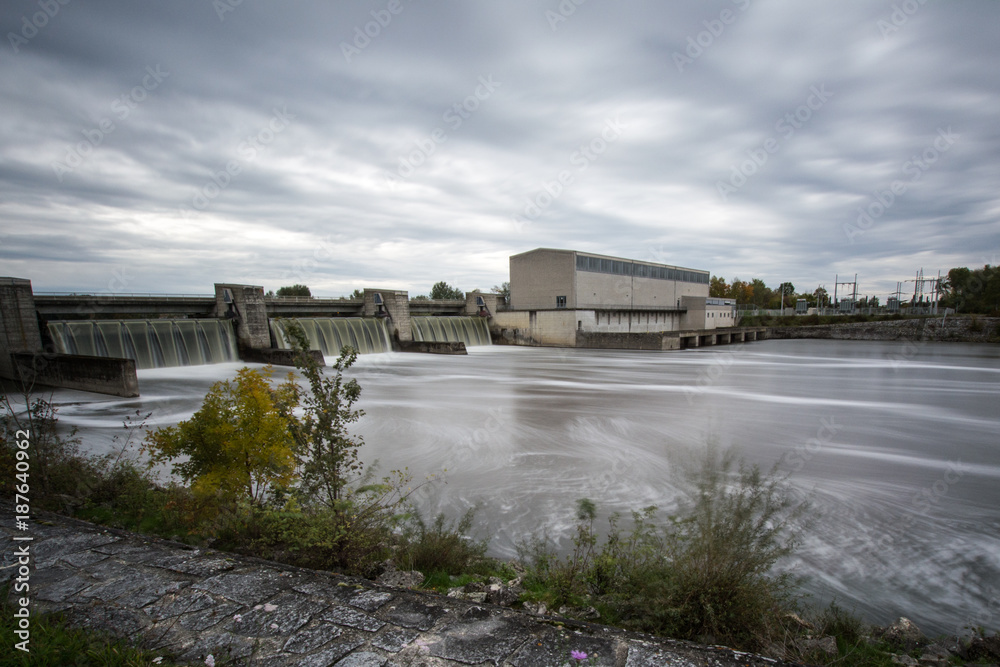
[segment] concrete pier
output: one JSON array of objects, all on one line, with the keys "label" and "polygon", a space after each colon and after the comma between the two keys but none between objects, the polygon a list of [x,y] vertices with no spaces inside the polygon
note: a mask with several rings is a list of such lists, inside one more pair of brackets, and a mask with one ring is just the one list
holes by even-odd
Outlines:
[{"label": "concrete pier", "polygon": [[43,350],[30,280],[8,277],[0,277],[0,378],[18,379],[15,366],[10,355],[14,353],[39,353]]}]

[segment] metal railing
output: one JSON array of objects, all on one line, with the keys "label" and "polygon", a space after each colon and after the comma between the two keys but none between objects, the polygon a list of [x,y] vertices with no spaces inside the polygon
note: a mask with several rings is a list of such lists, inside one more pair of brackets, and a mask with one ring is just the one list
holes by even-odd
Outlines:
[{"label": "metal railing", "polygon": [[89,297],[112,298],[183,298],[198,299],[215,298],[215,294],[180,294],[158,293],[122,293],[100,292],[57,292],[37,291],[33,293],[33,297],[51,297],[55,298],[64,297]]}]

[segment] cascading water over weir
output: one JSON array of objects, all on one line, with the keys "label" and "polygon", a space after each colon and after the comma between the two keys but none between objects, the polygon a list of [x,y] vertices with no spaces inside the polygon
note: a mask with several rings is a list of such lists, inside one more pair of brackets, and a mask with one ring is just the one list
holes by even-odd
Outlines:
[{"label": "cascading water over weir", "polygon": [[343,346],[351,346],[360,354],[391,352],[392,346],[384,319],[376,318],[344,317],[306,318],[272,319],[270,325],[278,349],[292,349],[286,330],[286,321],[295,322],[302,326],[310,342],[311,349],[318,349],[326,356],[338,356]]},{"label": "cascading water over weir", "polygon": [[238,361],[237,347],[232,327],[228,321],[213,319],[161,319],[157,320],[113,320],[53,321],[48,323],[48,330],[58,353],[134,359],[138,369],[186,366]]},{"label": "cascading water over weir", "polygon": [[441,342],[462,342],[469,346],[492,345],[489,329],[484,317],[458,316],[431,316],[429,317],[414,317],[411,321],[414,340],[418,341]]}]

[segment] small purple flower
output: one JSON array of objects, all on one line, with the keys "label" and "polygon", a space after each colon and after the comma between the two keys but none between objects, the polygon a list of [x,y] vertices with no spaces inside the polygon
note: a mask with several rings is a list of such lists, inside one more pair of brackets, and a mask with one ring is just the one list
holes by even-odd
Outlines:
[{"label": "small purple flower", "polygon": [[576,650],[572,650],[570,654],[571,659],[579,661],[587,660],[588,656],[586,652]]}]

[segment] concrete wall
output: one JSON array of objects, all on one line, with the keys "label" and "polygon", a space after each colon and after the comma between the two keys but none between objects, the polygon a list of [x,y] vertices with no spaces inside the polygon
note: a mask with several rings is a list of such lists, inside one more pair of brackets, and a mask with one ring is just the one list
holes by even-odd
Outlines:
[{"label": "concrete wall", "polygon": [[[294,350],[287,349],[269,348],[256,349],[250,348],[244,348],[242,351],[243,355],[240,360],[249,362],[276,365],[274,366],[296,366],[298,353]],[[320,366],[325,366],[325,358],[320,350],[309,350],[308,353]]]},{"label": "concrete wall", "polygon": [[620,308],[677,308],[680,300],[686,297],[708,296],[709,286],[706,284],[582,271],[576,271],[576,292],[577,298],[576,307],[581,309]]},{"label": "concrete wall", "polygon": [[471,316],[480,315],[480,309],[477,305],[477,297],[481,297],[485,301],[487,311],[491,315],[497,312],[498,295],[493,293],[486,293],[468,292],[466,296],[465,314]]},{"label": "concrete wall", "polygon": [[[216,301],[216,316],[235,319],[237,323],[236,330],[237,343],[242,348],[263,349],[272,347],[263,287],[259,286],[215,283]],[[232,298],[232,304],[225,303],[224,296],[227,289]]]},{"label": "concrete wall", "polygon": [[31,282],[24,279],[5,277],[0,277],[0,378],[17,379],[15,368],[10,356],[14,352],[42,352],[42,343],[33,298]]},{"label": "concrete wall", "polygon": [[399,341],[399,352],[406,352],[453,355],[467,355],[467,349],[464,342],[440,341]]},{"label": "concrete wall", "polygon": [[581,348],[608,349],[653,350],[657,351],[675,349],[680,349],[680,339],[675,336],[671,336],[658,332],[631,333],[617,332],[598,332],[581,330],[576,332],[576,346]]},{"label": "concrete wall", "polygon": [[11,357],[20,381],[28,386],[44,385],[126,397],[139,397],[139,390],[135,362],[130,359],[112,358],[51,353],[13,353]]},{"label": "concrete wall", "polygon": [[577,328],[587,331],[626,333],[639,333],[673,331],[679,329],[682,318],[682,313],[675,311],[644,311],[599,310],[595,311],[577,311]]},{"label": "concrete wall", "polygon": [[378,315],[378,310],[375,301],[375,293],[379,293],[382,297],[384,310],[388,312],[391,318],[389,325],[390,336],[393,340],[406,341],[413,341],[409,304],[408,291],[364,288],[364,304],[362,315],[366,317],[373,317]]},{"label": "concrete wall", "polygon": [[[635,266],[663,267],[668,266],[559,249],[538,249],[510,257],[511,310],[538,311],[557,308],[557,296],[566,296],[566,310],[639,309],[653,308],[678,309],[682,299],[689,297],[709,297],[709,284],[631,275]],[[620,264],[625,273],[609,273],[577,269],[577,256],[594,257]],[[680,271],[694,271],[680,267],[668,267]]]},{"label": "concrete wall", "polygon": [[574,308],[576,303],[574,280],[575,268],[575,252],[565,250],[539,249],[510,257],[510,267],[511,309],[529,311],[556,308],[556,296],[567,296],[567,308]]},{"label": "concrete wall", "polygon": [[732,305],[713,304],[708,303],[709,299],[701,296],[695,297],[682,297],[682,305],[686,308],[687,312],[681,322],[681,329],[685,330],[727,328],[736,326],[738,322],[738,317]]},{"label": "concrete wall", "polygon": [[491,333],[498,344],[505,344],[576,347],[576,311],[560,310],[544,311],[508,311],[496,313],[490,324]]}]

